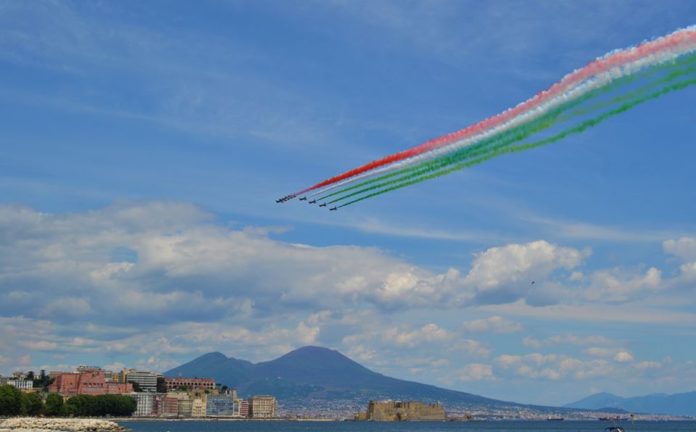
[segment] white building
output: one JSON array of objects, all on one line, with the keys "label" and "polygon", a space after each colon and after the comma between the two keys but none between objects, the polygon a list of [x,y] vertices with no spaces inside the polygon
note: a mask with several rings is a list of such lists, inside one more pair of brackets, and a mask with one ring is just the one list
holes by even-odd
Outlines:
[{"label": "white building", "polygon": [[138,417],[146,417],[154,415],[155,401],[155,393],[132,393],[128,395],[136,400],[137,405],[136,410],[133,414],[133,416]]},{"label": "white building", "polygon": [[163,375],[156,373],[148,371],[129,370],[126,375],[127,382],[136,383],[139,387],[141,391],[146,392],[153,392],[153,393],[157,391],[157,379]]},{"label": "white building", "polygon": [[271,396],[254,396],[249,399],[249,416],[252,418],[272,418],[276,416],[276,401],[275,397]]},{"label": "white building", "polygon": [[19,379],[9,379],[8,381],[7,379],[7,384],[17,388],[18,389],[24,391],[29,391],[33,390],[33,381],[31,380]]},{"label": "white building", "polygon": [[198,418],[206,416],[207,404],[205,399],[201,398],[197,398],[192,401],[191,410],[191,417]]}]

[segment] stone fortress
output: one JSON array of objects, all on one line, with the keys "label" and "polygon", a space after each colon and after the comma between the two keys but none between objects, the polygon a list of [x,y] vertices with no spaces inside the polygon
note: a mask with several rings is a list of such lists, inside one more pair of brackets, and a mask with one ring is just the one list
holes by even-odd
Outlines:
[{"label": "stone fortress", "polygon": [[366,412],[357,414],[355,420],[380,421],[442,421],[446,419],[445,412],[443,406],[438,403],[434,403],[430,404],[417,401],[396,401],[389,400],[385,401],[370,401]]}]

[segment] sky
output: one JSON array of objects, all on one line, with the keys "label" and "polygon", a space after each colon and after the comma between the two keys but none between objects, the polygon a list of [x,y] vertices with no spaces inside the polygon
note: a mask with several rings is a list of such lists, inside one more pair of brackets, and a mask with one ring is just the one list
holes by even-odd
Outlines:
[{"label": "sky", "polygon": [[164,371],[212,350],[253,362],[269,360],[301,346],[318,345],[336,349],[369,368],[388,375],[516,402],[558,405],[604,390],[625,396],[696,391],[696,194],[693,161],[696,157],[696,87],[672,93],[553,145],[512,155],[330,213],[297,201],[276,205],[275,199],[358,165],[480,121],[526,99],[598,56],[696,23],[696,3],[689,1],[366,1],[22,1],[0,0],[0,372],[69,369],[84,364]]}]

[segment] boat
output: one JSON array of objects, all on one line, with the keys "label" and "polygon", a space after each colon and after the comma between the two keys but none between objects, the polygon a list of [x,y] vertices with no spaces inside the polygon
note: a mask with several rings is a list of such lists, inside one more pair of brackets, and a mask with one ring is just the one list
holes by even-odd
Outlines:
[{"label": "boat", "polygon": [[609,426],[604,429],[605,432],[625,432],[625,431],[622,427],[618,426]]}]

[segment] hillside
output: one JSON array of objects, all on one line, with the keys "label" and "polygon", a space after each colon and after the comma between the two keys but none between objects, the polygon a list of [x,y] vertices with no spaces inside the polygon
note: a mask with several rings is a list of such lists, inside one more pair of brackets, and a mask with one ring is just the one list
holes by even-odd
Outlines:
[{"label": "hillside", "polygon": [[600,393],[592,395],[570,404],[565,405],[566,408],[583,409],[595,409],[614,408],[637,413],[656,413],[674,415],[696,416],[696,391],[674,394],[654,394],[643,396],[626,398],[607,393]]},{"label": "hillside", "polygon": [[[369,399],[415,399],[427,401],[439,401],[451,409],[520,409],[523,405],[491,399],[468,393],[445,389],[430,385],[392,378],[372,371],[334,350],[311,346],[298,349],[273,360],[256,364],[215,353],[206,354],[180,366],[165,372],[165,376],[193,376],[214,378],[218,383],[236,388],[241,395],[264,394],[273,394],[281,400],[284,407],[291,409],[303,408],[310,402],[313,407],[325,409],[342,405],[347,410],[363,409]],[[553,408],[533,407],[544,412]]]}]

